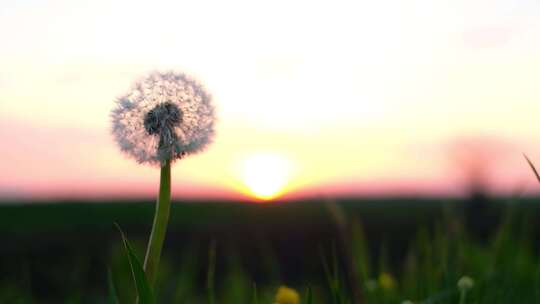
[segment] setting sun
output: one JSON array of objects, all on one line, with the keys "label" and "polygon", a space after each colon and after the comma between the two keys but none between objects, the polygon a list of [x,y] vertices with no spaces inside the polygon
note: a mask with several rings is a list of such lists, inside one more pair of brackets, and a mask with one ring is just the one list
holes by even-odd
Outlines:
[{"label": "setting sun", "polygon": [[283,193],[290,176],[291,167],[289,162],[284,157],[273,154],[258,154],[248,157],[243,163],[243,170],[242,175],[243,181],[250,194],[260,199],[267,200],[273,199]]}]

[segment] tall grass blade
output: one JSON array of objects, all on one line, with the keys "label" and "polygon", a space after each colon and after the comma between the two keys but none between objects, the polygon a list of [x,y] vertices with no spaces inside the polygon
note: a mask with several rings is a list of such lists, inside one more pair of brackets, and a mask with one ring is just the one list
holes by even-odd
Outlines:
[{"label": "tall grass blade", "polygon": [[199,260],[198,261],[199,253],[199,249],[197,245],[192,245],[192,249],[184,253],[181,259],[181,271],[178,271],[175,286],[176,286],[172,302],[178,304],[188,303],[188,298],[194,294],[195,290],[195,278],[198,272]]},{"label": "tall grass blade", "polygon": [[319,249],[319,251],[321,262],[323,266],[324,273],[331,291],[333,292],[334,288],[334,284],[332,274],[325,255],[323,247],[321,246]]},{"label": "tall grass blade", "polygon": [[258,304],[258,296],[257,287],[255,282],[253,282],[253,294],[251,303],[254,304]]},{"label": "tall grass blade", "polygon": [[[361,287],[361,273],[358,264],[359,258],[354,256],[353,249],[351,242],[353,239],[352,229],[343,207],[334,200],[326,198],[325,205],[336,226],[338,234],[338,241],[337,245],[342,256],[342,260],[345,265],[345,273],[349,279],[348,286],[352,294],[354,300],[352,303],[358,304],[363,303],[363,299]],[[333,245],[334,267],[334,277],[339,281],[339,276],[336,249],[336,244]],[[343,285],[340,289],[341,301],[343,300]]]},{"label": "tall grass blade", "polygon": [[333,243],[332,246],[332,264],[333,270],[332,268],[334,278],[335,290],[334,289],[335,295],[335,303],[339,304],[343,304],[344,302],[344,297],[343,292],[341,289],[340,279],[339,264],[338,259],[337,248],[335,243]]},{"label": "tall grass blade", "polygon": [[215,291],[214,280],[215,274],[216,252],[216,241],[212,240],[209,250],[208,272],[207,273],[207,290],[208,304],[214,304],[215,302]]},{"label": "tall grass blade", "polygon": [[339,273],[339,269],[336,250],[335,245],[333,245],[331,259],[332,267],[331,269],[327,259],[325,255],[322,247],[320,247],[320,256],[323,266],[325,274],[327,278],[328,282],[332,295],[334,304],[343,304],[343,296],[340,289]]},{"label": "tall grass blade", "polygon": [[115,224],[121,235],[123,242],[125,248],[135,284],[138,297],[139,304],[156,304],[152,289],[149,284],[145,273],[142,266],[133,249],[120,227],[116,222]]},{"label": "tall grass blade", "polygon": [[114,282],[112,272],[109,267],[108,272],[108,283],[109,295],[108,304],[119,304],[118,298],[115,285]]},{"label": "tall grass blade", "polygon": [[536,177],[538,182],[540,182],[540,175],[532,162],[527,156],[526,154],[523,154],[524,157],[527,162],[532,170]]},{"label": "tall grass blade", "polygon": [[306,294],[305,299],[306,299],[304,303],[307,304],[313,304],[313,299],[312,290],[310,286],[309,285],[306,291]]}]

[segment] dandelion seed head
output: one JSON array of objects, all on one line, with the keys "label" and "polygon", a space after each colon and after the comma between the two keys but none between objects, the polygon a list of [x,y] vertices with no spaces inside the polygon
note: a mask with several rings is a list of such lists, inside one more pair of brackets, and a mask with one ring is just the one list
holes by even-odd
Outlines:
[{"label": "dandelion seed head", "polygon": [[144,126],[148,134],[153,135],[158,135],[170,130],[174,130],[174,125],[181,123],[182,116],[182,112],[172,102],[166,102],[161,104],[156,105],[153,109],[146,113],[144,120]]},{"label": "dandelion seed head", "polygon": [[471,277],[467,276],[464,276],[459,279],[457,285],[459,290],[460,289],[461,291],[465,291],[473,288],[474,286],[474,281]]},{"label": "dandelion seed head", "polygon": [[168,160],[173,161],[180,159],[187,155],[194,154],[204,150],[212,140],[214,135],[215,113],[211,97],[201,85],[186,74],[170,72],[154,72],[136,82],[128,92],[116,100],[116,107],[111,111],[112,127],[112,133],[121,150],[139,162],[158,166]]}]

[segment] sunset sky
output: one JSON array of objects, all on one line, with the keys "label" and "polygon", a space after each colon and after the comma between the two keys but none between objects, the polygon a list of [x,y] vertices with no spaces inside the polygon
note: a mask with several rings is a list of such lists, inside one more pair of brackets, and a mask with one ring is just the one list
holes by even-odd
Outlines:
[{"label": "sunset sky", "polygon": [[97,198],[153,196],[157,188],[159,169],[140,165],[121,154],[111,135],[109,114],[116,98],[126,92],[134,81],[152,70],[180,70],[195,76],[212,93],[219,118],[215,142],[205,153],[177,162],[173,169],[173,193],[176,197],[249,198],[299,197],[326,195],[431,195],[463,193],[474,166],[480,166],[491,190],[500,193],[539,189],[521,154],[525,152],[540,165],[540,2],[535,0],[361,1],[145,1],[68,1],[2,0],[0,8],[0,198]]}]

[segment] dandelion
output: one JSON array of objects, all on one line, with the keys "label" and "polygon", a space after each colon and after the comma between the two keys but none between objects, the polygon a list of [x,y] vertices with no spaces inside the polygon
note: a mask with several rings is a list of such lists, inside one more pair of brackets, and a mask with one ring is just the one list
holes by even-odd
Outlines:
[{"label": "dandelion", "polygon": [[144,263],[144,268],[150,286],[154,284],[169,216],[171,196],[171,163],[188,155],[200,152],[211,142],[214,134],[214,108],[211,101],[211,97],[199,83],[185,74],[170,72],[163,73],[155,72],[141,79],[124,95],[117,99],[116,106],[111,113],[113,135],[121,150],[140,163],[153,165],[161,168],[159,195],[157,201],[155,215]]},{"label": "dandelion", "polygon": [[468,291],[474,287],[474,281],[471,277],[467,276],[463,276],[458,280],[457,285],[458,288],[460,292],[460,304],[465,304],[466,302],[466,296]]},{"label": "dandelion", "polygon": [[468,276],[464,276],[460,278],[457,284],[459,290],[469,290],[473,288],[474,286],[474,280],[470,277]]},{"label": "dandelion", "polygon": [[140,163],[163,166],[168,161],[173,162],[187,155],[202,151],[212,140],[214,133],[214,108],[211,102],[211,97],[200,84],[185,74],[180,74],[171,72],[161,73],[156,72],[145,77],[136,83],[130,91],[117,99],[116,108],[111,112],[113,134],[122,151],[134,158]]},{"label": "dandelion", "polygon": [[379,284],[381,287],[382,288],[386,290],[392,290],[396,287],[396,283],[395,280],[391,274],[384,272],[380,274],[378,278]]},{"label": "dandelion", "polygon": [[300,297],[297,291],[291,288],[285,286],[281,286],[277,291],[274,304],[299,304],[300,302]]}]

